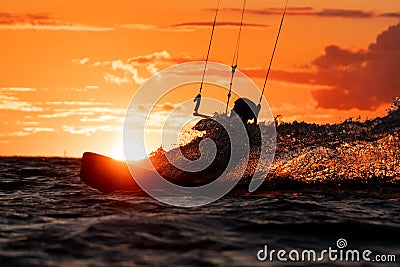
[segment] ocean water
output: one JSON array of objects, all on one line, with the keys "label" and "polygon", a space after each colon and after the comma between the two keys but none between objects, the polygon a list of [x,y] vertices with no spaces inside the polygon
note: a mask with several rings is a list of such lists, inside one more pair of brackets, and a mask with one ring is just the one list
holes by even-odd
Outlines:
[{"label": "ocean water", "polygon": [[[79,177],[80,159],[44,158],[0,158],[0,266],[288,266],[308,266],[315,264],[322,266],[400,266],[400,192],[397,188],[373,187],[356,190],[326,189],[283,189],[263,192],[255,196],[227,196],[209,205],[197,208],[178,208],[163,204],[140,192],[117,192],[104,194],[82,183]],[[347,249],[372,250],[372,255],[395,255],[397,262],[386,263],[337,261],[301,262],[260,261],[256,254],[267,245],[268,249],[298,250],[311,249],[319,251],[331,247],[337,249],[337,241],[340,237],[347,241]]]}]

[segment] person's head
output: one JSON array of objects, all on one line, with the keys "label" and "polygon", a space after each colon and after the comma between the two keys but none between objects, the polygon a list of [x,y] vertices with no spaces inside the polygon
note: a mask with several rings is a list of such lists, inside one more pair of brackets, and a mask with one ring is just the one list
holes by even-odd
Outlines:
[{"label": "person's head", "polygon": [[234,106],[233,111],[241,118],[244,123],[248,123],[248,120],[257,119],[257,112],[258,114],[257,106],[255,103],[250,100],[246,98],[239,98],[234,102]]}]

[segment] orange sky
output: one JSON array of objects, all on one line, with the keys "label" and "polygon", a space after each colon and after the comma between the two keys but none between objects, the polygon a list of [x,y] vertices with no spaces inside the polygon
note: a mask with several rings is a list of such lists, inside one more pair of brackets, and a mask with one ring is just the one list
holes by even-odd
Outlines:
[{"label": "orange sky", "polygon": [[[217,0],[188,1],[176,0],[165,1],[157,0],[140,1],[122,0],[106,1],[0,0],[0,117],[0,155],[58,155],[79,156],[87,150],[110,155],[122,140],[121,135],[125,111],[130,99],[139,86],[156,71],[180,62],[204,59],[212,26],[203,25],[212,22]],[[285,122],[295,120],[321,123],[342,121],[347,118],[361,115],[363,119],[384,115],[392,98],[399,94],[400,85],[397,73],[400,66],[398,43],[400,43],[400,4],[399,0],[370,1],[360,0],[354,1],[340,0],[310,1],[289,0],[289,7],[265,96],[275,114],[283,114]],[[275,0],[265,1],[247,0],[238,69],[249,75],[261,87],[277,31],[284,2]],[[210,60],[227,64],[231,63],[242,1],[221,1],[221,8],[211,52]],[[193,98],[197,92],[189,89],[179,97]],[[150,147],[158,146],[155,139]]]}]

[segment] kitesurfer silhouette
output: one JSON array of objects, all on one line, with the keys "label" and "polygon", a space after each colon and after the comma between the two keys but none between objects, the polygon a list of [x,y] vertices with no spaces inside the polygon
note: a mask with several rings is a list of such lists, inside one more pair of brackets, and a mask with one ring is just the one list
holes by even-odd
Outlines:
[{"label": "kitesurfer silhouette", "polygon": [[257,119],[259,111],[261,106],[256,104],[250,100],[246,98],[238,98],[234,103],[234,108],[231,110],[234,112],[239,116],[245,125],[248,124],[248,120],[253,120],[255,125],[256,123],[257,125]]}]

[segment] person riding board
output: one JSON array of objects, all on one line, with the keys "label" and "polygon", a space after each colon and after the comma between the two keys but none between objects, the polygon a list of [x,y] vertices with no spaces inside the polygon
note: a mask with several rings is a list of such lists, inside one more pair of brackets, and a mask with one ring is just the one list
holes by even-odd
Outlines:
[{"label": "person riding board", "polygon": [[245,125],[248,124],[248,120],[253,120],[254,124],[257,124],[257,120],[258,116],[261,106],[256,104],[252,101],[247,98],[238,98],[234,103],[234,108],[231,110],[234,112],[240,117],[242,121]]}]

